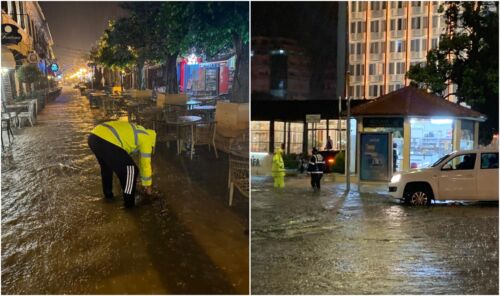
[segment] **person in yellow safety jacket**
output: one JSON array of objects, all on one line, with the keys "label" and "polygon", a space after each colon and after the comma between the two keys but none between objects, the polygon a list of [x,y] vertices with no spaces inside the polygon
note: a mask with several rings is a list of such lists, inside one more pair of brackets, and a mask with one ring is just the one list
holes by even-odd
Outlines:
[{"label": "person in yellow safety jacket", "polygon": [[[151,130],[127,121],[109,121],[96,126],[91,132],[88,138],[88,145],[95,155],[101,168],[102,184],[103,191],[105,198],[109,199],[113,198],[112,187],[113,172],[116,173],[120,181],[123,193],[125,207],[133,207],[135,203],[136,180],[139,172],[141,177],[141,182],[144,187],[147,194],[151,194],[152,177],[151,158],[156,142],[156,132]],[[139,170],[130,155],[135,152],[140,153]]]},{"label": "person in yellow safety jacket", "polygon": [[[284,188],[284,181],[285,171],[284,164],[282,156],[283,151],[282,148],[277,148],[273,156],[272,169],[272,175],[274,179],[274,188]],[[282,147],[284,146],[282,143]]]}]

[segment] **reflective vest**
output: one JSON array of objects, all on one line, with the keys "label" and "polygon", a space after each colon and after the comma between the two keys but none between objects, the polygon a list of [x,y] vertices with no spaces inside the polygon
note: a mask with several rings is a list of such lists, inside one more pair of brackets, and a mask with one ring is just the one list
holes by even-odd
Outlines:
[{"label": "reflective vest", "polygon": [[154,130],[146,129],[144,127],[125,121],[109,121],[101,124],[95,127],[91,132],[93,134],[123,149],[129,154],[136,152],[140,152],[140,161],[139,166],[142,185],[146,186],[150,186],[152,182],[151,154],[156,142],[156,133]]},{"label": "reflective vest", "polygon": [[309,163],[308,170],[311,174],[323,174],[324,169],[325,167],[325,163],[322,156],[319,154],[313,154]]}]

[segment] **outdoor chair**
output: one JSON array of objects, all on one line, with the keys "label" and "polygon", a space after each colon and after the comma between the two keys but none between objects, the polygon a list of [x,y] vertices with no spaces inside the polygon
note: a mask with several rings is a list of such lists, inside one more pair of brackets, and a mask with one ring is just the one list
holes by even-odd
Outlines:
[{"label": "outdoor chair", "polygon": [[10,138],[14,139],[13,130],[12,132],[12,127],[11,123],[12,123],[10,116],[7,112],[2,112],[1,125],[1,135],[2,150],[4,149],[3,132],[6,131],[7,133],[9,145],[11,144],[11,140]]},{"label": "outdoor chair", "polygon": [[215,142],[216,128],[216,122],[214,121],[203,121],[196,125],[195,144],[195,146],[203,145],[207,145],[210,152],[212,146],[215,154],[215,157],[218,158],[218,155]]},{"label": "outdoor chair", "polygon": [[229,175],[228,179],[229,193],[229,206],[231,206],[233,201],[234,189],[236,187],[242,195],[248,198],[249,196],[249,165],[248,160],[242,160],[231,157],[229,159]]},{"label": "outdoor chair", "polygon": [[20,128],[23,121],[23,119],[27,119],[32,127],[33,125],[34,120],[35,122],[34,113],[35,103],[33,102],[29,102],[28,107],[28,111],[22,112],[18,114],[19,120],[19,128]]},{"label": "outdoor chair", "polygon": [[2,119],[8,117],[10,120],[11,121],[10,126],[18,126],[19,124],[19,120],[18,113],[16,112],[12,112],[8,111],[4,101],[2,101]]}]

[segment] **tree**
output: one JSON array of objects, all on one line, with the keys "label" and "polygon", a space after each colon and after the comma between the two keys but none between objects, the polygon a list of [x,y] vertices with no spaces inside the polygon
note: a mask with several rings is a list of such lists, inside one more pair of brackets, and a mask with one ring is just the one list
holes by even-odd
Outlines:
[{"label": "tree", "polygon": [[[20,82],[26,84],[28,95],[29,93],[30,95],[33,90],[31,86],[36,83],[40,83],[41,81],[44,77],[43,73],[41,72],[36,64],[24,64],[19,68],[17,72],[17,76]],[[21,90],[22,92],[22,87]]]},{"label": "tree", "polygon": [[248,102],[249,86],[248,80],[249,64],[249,29],[248,25],[249,13],[249,7],[247,2],[194,2],[190,5],[188,14],[192,16],[192,20],[189,24],[189,31],[188,42],[195,44],[209,56],[214,56],[222,52],[226,52],[230,49],[236,54],[235,71],[232,88],[232,101],[241,102]]},{"label": "tree", "polygon": [[481,123],[479,137],[481,144],[487,144],[491,140],[492,132],[498,132],[498,87],[499,83],[498,70],[498,54],[499,50],[498,43],[498,2],[458,2],[447,2],[439,8],[444,14],[446,25],[446,32],[441,37],[438,47],[429,51],[427,55],[427,60],[424,66],[417,65],[410,67],[407,76],[422,87],[431,90],[437,94],[443,95],[444,91],[449,83],[457,85],[456,96],[459,102],[466,102],[474,109],[488,116],[487,122]]}]

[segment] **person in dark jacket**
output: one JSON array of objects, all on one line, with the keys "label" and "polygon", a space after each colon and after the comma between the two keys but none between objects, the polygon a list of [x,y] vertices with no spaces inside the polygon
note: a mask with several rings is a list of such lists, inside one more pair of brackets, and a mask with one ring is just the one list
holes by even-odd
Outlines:
[{"label": "person in dark jacket", "polygon": [[308,172],[310,173],[311,177],[311,185],[314,191],[319,190],[321,189],[320,182],[322,177],[325,164],[322,155],[318,153],[318,150],[314,147],[312,150],[312,156],[309,163],[308,168]]}]

